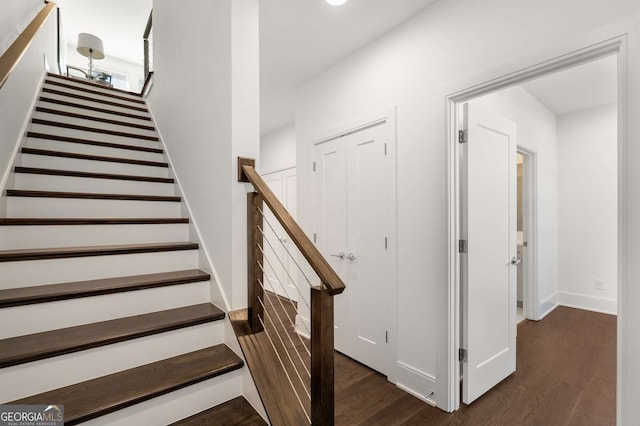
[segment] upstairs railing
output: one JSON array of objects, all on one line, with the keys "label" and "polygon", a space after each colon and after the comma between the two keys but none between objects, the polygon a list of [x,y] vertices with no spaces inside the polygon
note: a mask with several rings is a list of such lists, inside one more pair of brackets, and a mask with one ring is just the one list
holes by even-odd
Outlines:
[{"label": "upstairs railing", "polygon": [[[299,405],[309,422],[314,425],[334,425],[334,296],[344,292],[345,285],[254,168],[255,163],[252,159],[238,158],[238,181],[252,183],[254,191],[247,194],[248,284],[248,321],[253,333],[264,333],[276,355],[280,374],[286,377],[281,380],[291,386]],[[294,243],[295,249],[288,248],[289,239]],[[285,268],[285,263],[293,264],[293,268]]]},{"label": "upstairs railing", "polygon": [[153,73],[153,30],[152,19],[153,11],[150,12],[143,36],[144,63],[144,77],[146,81],[149,75],[149,73]]},{"label": "upstairs railing", "polygon": [[147,96],[151,87],[153,78],[153,29],[152,20],[153,10],[151,10],[146,25],[143,35],[144,69],[144,83],[140,93],[143,97]]}]

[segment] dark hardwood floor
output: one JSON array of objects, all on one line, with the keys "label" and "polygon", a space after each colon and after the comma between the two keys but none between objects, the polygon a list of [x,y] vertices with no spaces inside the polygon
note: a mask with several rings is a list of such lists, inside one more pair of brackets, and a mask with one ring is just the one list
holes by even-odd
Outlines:
[{"label": "dark hardwood floor", "polygon": [[557,425],[615,425],[616,403],[616,316],[563,307],[558,307],[540,322],[526,321],[519,326],[517,341],[517,371],[468,407],[464,405],[455,413],[446,413],[423,402],[397,388],[382,375],[340,354],[336,354],[336,425],[542,425],[546,426]]}]

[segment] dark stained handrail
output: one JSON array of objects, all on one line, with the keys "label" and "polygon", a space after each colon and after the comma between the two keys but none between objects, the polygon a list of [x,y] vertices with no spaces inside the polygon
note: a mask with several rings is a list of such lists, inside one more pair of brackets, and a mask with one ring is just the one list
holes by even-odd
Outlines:
[{"label": "dark stained handrail", "polygon": [[346,286],[333,269],[282,204],[273,193],[265,182],[252,166],[248,165],[239,165],[243,174],[261,196],[281,225],[294,242],[298,248],[322,282],[327,288],[329,294],[333,296],[342,293]]}]

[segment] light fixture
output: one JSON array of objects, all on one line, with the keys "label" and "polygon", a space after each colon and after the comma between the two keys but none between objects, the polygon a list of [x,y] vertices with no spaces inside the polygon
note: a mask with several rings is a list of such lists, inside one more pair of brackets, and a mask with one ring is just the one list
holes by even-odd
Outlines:
[{"label": "light fixture", "polygon": [[85,33],[78,33],[77,51],[81,54],[89,58],[89,79],[94,80],[93,69],[93,59],[104,59],[105,55],[104,54],[103,43],[101,39],[91,34]]},{"label": "light fixture", "polygon": [[344,4],[349,0],[327,0],[325,1],[331,5],[335,6],[339,6]]}]

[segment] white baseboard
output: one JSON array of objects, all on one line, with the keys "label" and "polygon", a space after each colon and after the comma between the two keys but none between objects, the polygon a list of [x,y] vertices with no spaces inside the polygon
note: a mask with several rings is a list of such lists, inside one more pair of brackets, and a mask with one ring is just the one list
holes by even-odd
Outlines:
[{"label": "white baseboard", "polygon": [[9,185],[13,183],[11,179],[19,150],[24,141],[31,122],[32,115],[34,111],[39,98],[40,92],[46,76],[46,71],[43,70],[43,73],[39,81],[36,86],[36,90],[33,94],[33,98],[21,128],[19,135],[14,146],[10,161],[6,170],[4,170],[0,180],[0,208],[1,216],[6,214],[6,190]]},{"label": "white baseboard", "polygon": [[304,317],[298,314],[295,319],[295,332],[305,338],[309,339],[311,338],[310,333],[311,328],[310,319]]},{"label": "white baseboard", "polygon": [[559,305],[569,307],[592,311],[606,314],[617,315],[617,300],[615,299],[592,296],[568,292],[559,292]]},{"label": "white baseboard", "polygon": [[538,307],[538,320],[541,320],[554,310],[558,305],[558,293],[556,292],[551,295],[540,301]]},{"label": "white baseboard", "polygon": [[403,362],[399,361],[397,363],[397,379],[396,386],[406,392],[435,407],[434,390],[436,386],[436,378],[432,375],[418,369]]}]

